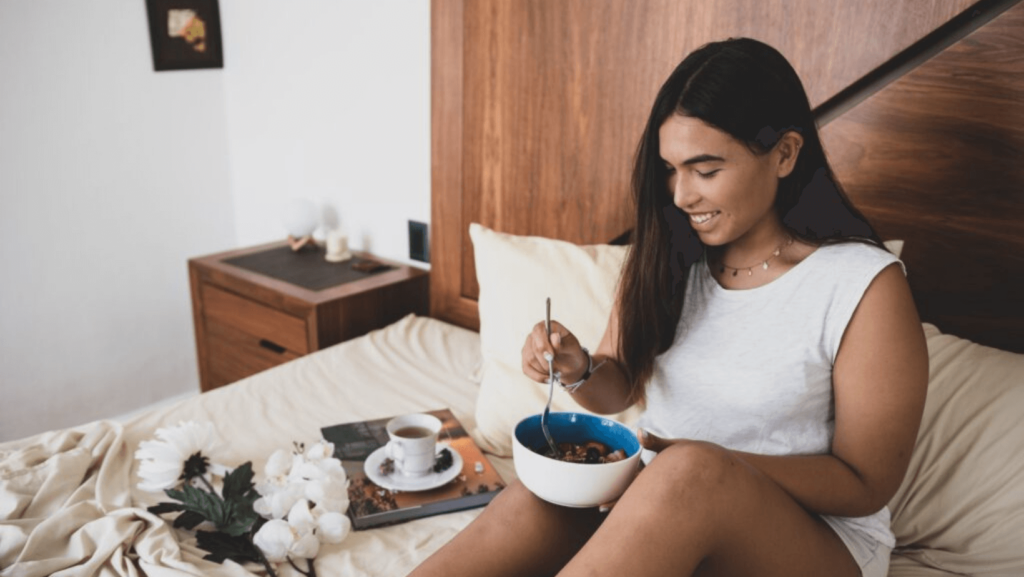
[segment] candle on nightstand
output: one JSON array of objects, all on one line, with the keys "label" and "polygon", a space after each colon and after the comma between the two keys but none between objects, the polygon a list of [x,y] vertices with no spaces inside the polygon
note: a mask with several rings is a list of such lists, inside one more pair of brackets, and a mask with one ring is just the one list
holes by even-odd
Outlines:
[{"label": "candle on nightstand", "polygon": [[347,236],[336,230],[329,233],[326,240],[326,245],[327,251],[324,259],[330,262],[341,262],[349,259],[352,257],[351,253],[348,249],[347,242]]}]

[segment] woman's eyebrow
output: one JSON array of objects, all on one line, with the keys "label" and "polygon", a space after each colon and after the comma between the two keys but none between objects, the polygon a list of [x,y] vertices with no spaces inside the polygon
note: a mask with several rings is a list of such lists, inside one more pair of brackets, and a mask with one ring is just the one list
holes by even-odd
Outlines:
[{"label": "woman's eyebrow", "polygon": [[706,154],[702,154],[690,158],[684,161],[682,165],[686,166],[705,162],[724,161],[726,160],[721,157],[713,155]]}]

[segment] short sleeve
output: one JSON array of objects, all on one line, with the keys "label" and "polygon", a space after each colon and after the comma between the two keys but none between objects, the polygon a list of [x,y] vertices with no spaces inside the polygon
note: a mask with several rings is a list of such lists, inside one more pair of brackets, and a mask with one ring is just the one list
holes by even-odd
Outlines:
[{"label": "short sleeve", "polygon": [[834,257],[836,261],[833,269],[838,273],[833,286],[833,296],[826,316],[824,333],[826,350],[832,365],[835,363],[843,336],[850,321],[861,301],[867,289],[882,270],[894,263],[899,263],[904,275],[907,274],[905,265],[894,255],[882,249],[861,243],[849,243],[839,246]]}]

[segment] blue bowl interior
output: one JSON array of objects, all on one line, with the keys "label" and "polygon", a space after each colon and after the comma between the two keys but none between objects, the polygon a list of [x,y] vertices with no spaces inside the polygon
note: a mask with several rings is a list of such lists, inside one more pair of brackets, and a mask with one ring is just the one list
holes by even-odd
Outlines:
[{"label": "blue bowl interior", "polygon": [[[582,413],[564,412],[551,412],[548,418],[548,428],[555,442],[583,443],[590,441],[599,441],[609,446],[612,451],[623,449],[628,457],[639,451],[640,447],[635,432],[617,422],[599,416]],[[540,426],[540,414],[525,418],[515,428],[515,437],[526,447],[534,451],[546,447],[546,441]]]}]

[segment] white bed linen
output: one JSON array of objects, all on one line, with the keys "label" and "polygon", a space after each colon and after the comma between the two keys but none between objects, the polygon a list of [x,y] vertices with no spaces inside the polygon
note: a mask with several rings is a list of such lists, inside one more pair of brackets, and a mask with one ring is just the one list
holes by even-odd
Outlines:
[{"label": "white bed linen", "polygon": [[[146,413],[125,424],[99,422],[0,445],[0,575],[48,575],[64,569],[74,575],[159,575],[249,575],[248,571],[230,561],[221,566],[201,559],[205,553],[190,544],[190,532],[174,530],[144,508],[165,499],[160,495],[138,491],[137,463],[131,458],[140,441],[151,438],[156,428],[188,420],[210,420],[223,443],[217,460],[232,467],[251,460],[258,472],[273,449],[290,447],[293,441],[310,442],[319,439],[321,427],[343,422],[385,417],[396,414],[449,407],[471,432],[478,385],[471,379],[480,362],[479,334],[432,319],[410,316],[386,328],[166,408]],[[352,533],[342,544],[323,546],[316,563],[320,576],[403,576],[479,514],[478,509],[418,520],[389,527]],[[507,481],[514,477],[510,459],[490,459]]]},{"label": "white bed linen", "polygon": [[[481,362],[479,335],[436,320],[410,316],[387,328],[297,360],[235,384],[138,417],[124,425],[102,421],[0,445],[0,577],[31,575],[252,575],[234,562],[220,565],[200,560],[204,554],[188,542],[189,532],[172,530],[167,522],[144,511],[162,497],[138,491],[133,454],[140,441],[151,437],[156,428],[187,420],[211,420],[224,444],[218,460],[233,466],[252,459],[258,472],[273,449],[319,438],[320,427],[341,422],[383,417],[398,413],[450,407],[471,433],[475,430],[474,413],[478,387],[473,378]],[[1019,475],[999,492],[990,486],[1021,451],[1021,356],[974,345],[925,325],[931,359],[929,401],[907,479],[891,503],[894,531],[900,541],[890,566],[889,577],[935,577],[961,574],[1020,575],[1019,554],[1012,537],[1021,533],[1009,524],[1021,521]],[[319,576],[403,576],[480,514],[476,509],[353,534],[341,544],[324,546],[316,563]],[[490,458],[507,482],[515,478],[510,459]],[[967,469],[959,465],[970,455],[975,459]],[[953,562],[959,571],[936,569]],[[998,551],[981,550],[999,540]]]}]

